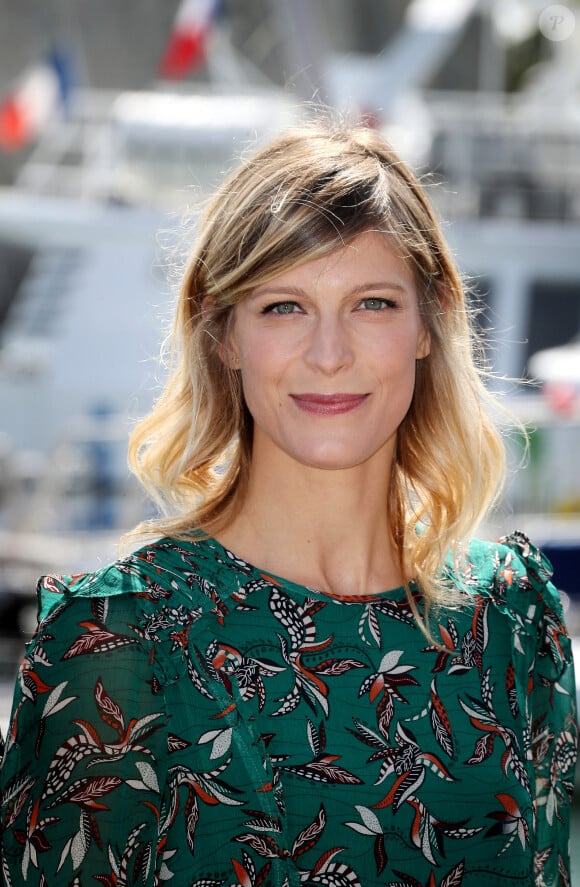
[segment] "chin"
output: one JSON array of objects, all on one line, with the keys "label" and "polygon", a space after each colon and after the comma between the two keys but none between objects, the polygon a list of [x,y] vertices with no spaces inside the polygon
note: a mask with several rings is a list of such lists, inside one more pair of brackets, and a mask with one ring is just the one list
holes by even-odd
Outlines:
[{"label": "chin", "polygon": [[347,470],[355,468],[368,462],[372,457],[372,453],[347,454],[343,452],[327,452],[294,454],[293,458],[301,464],[307,467],[315,469],[332,471]]}]

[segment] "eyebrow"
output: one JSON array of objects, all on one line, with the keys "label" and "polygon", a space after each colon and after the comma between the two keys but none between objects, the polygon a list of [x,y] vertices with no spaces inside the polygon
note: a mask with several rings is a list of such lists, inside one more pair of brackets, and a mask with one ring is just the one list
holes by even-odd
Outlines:
[{"label": "eyebrow", "polygon": [[[393,281],[378,281],[359,284],[350,291],[348,295],[357,295],[361,293],[385,291],[386,290],[393,290],[403,293],[408,292],[406,287]],[[307,292],[300,287],[290,286],[271,286],[265,284],[251,292],[251,297],[258,297],[266,295],[295,295],[301,297],[306,296]]]},{"label": "eyebrow", "polygon": [[408,290],[404,286],[393,281],[378,281],[376,282],[370,282],[362,284],[354,288],[351,293],[355,295],[362,292],[376,291],[393,290],[404,293]]}]

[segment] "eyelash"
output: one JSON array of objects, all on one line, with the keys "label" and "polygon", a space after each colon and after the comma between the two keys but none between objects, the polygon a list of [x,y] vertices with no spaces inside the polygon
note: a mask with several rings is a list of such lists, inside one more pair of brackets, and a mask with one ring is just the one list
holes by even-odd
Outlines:
[{"label": "eyelash", "polygon": [[371,310],[384,310],[385,308],[389,308],[394,309],[398,307],[397,303],[393,300],[382,297],[367,297],[361,301],[361,306],[365,303],[371,302],[380,303],[381,307],[377,309],[368,309]]},{"label": "eyelash", "polygon": [[[273,303],[264,307],[261,312],[264,316],[266,314],[289,315],[297,312],[294,309],[301,307],[297,302],[287,300]],[[393,300],[381,297],[368,297],[361,300],[360,305],[363,306],[367,303],[372,302],[377,303],[381,306],[376,308],[366,309],[372,312],[378,312],[387,309],[385,308],[396,309],[399,305]],[[292,307],[292,311],[284,311],[276,310],[285,306]]]},{"label": "eyelash", "polygon": [[291,301],[286,300],[273,303],[264,307],[261,312],[263,314],[274,314],[283,315],[295,313],[294,311],[276,311],[283,306],[291,306],[295,308],[299,307],[297,302]]}]

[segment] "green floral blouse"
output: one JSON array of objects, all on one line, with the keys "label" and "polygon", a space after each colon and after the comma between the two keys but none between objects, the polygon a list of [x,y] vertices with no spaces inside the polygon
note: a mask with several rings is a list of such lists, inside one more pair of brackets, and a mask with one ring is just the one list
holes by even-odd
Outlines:
[{"label": "green floral blouse", "polygon": [[[39,584],[40,624],[20,670],[2,768],[2,868],[5,887],[25,885],[171,885],[175,887],[376,887],[464,887],[569,884],[568,833],[576,742],[574,682],[570,648],[557,593],[549,581],[549,564],[522,534],[497,543],[473,542],[464,558],[449,566],[449,575],[464,597],[464,607],[438,610],[431,622],[442,647],[431,645],[416,625],[403,588],[368,597],[336,598],[261,572],[211,540],[186,542],[163,539],[95,573],[69,578],[44,577]],[[421,592],[413,590],[417,606],[422,610]]]}]

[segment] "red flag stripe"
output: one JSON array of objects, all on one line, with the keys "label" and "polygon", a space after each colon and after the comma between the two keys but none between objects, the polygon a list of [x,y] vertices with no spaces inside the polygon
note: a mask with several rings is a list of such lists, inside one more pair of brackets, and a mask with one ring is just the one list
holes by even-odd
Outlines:
[{"label": "red flag stripe", "polygon": [[216,5],[215,0],[182,0],[175,19],[174,25],[160,63],[159,70],[162,77],[177,79],[183,77],[191,70],[198,68],[205,60],[207,40],[211,28]]}]

